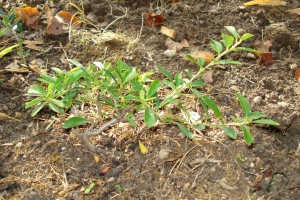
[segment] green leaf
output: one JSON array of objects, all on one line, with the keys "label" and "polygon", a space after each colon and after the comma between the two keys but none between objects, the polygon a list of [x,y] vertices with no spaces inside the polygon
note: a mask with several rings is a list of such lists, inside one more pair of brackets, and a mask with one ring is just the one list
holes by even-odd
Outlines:
[{"label": "green leaf", "polygon": [[147,107],[146,107],[144,115],[144,120],[148,128],[150,128],[154,126],[154,125],[157,120],[156,116],[154,112],[151,108]]},{"label": "green leaf", "polygon": [[160,81],[156,80],[154,80],[149,87],[149,89],[147,95],[147,99],[151,98],[156,92],[157,94],[158,89],[161,87],[162,83]]},{"label": "green leaf", "polygon": [[204,101],[214,112],[216,116],[222,118],[222,115],[219,110],[216,103],[210,98],[208,96],[204,96],[202,97]]},{"label": "green leaf", "polygon": [[0,7],[0,15],[2,16],[6,15],[6,12],[2,9]]},{"label": "green leaf", "polygon": [[193,139],[193,135],[191,131],[181,124],[176,122],[175,122],[178,127],[183,133],[184,135],[190,139]]},{"label": "green leaf", "polygon": [[77,70],[73,72],[72,73],[67,81],[67,84],[71,84],[77,81],[84,76],[81,75],[83,75],[83,71],[81,70]]},{"label": "green leaf", "polygon": [[159,108],[161,108],[168,104],[172,101],[180,96],[181,95],[173,95],[167,98],[162,102],[160,104],[158,107]]},{"label": "green leaf", "polygon": [[127,101],[139,101],[140,103],[141,99],[139,96],[132,95],[127,95],[123,98]]},{"label": "green leaf", "polygon": [[51,99],[52,102],[58,106],[62,108],[66,107],[65,106],[63,102],[59,100],[53,99]]},{"label": "green leaf", "polygon": [[163,80],[163,83],[170,87],[170,88],[174,90],[175,88],[175,86],[173,82],[167,80]]},{"label": "green leaf", "polygon": [[43,99],[39,98],[38,99],[34,99],[26,104],[25,107],[26,108],[32,107],[33,106],[43,101]]},{"label": "green leaf", "polygon": [[223,41],[222,39],[222,41],[224,45],[226,48],[227,49],[228,49],[232,46],[234,41],[234,37],[224,34],[222,34]]},{"label": "green leaf", "polygon": [[12,49],[17,47],[20,45],[18,44],[11,46],[7,48],[6,48],[0,52],[0,58],[1,58],[5,55],[12,51]]},{"label": "green leaf", "polygon": [[222,128],[226,135],[233,139],[236,139],[237,138],[237,134],[234,129],[229,127],[222,126],[219,128]]},{"label": "green leaf", "polygon": [[195,124],[197,125],[193,125],[193,129],[200,131],[204,130],[205,128],[205,126],[201,124]]},{"label": "green leaf", "polygon": [[202,58],[197,59],[199,60],[194,59],[191,55],[186,55],[187,58],[191,61],[198,65],[200,68],[204,66],[204,59]]},{"label": "green leaf", "polygon": [[165,68],[158,66],[156,66],[156,69],[160,71],[162,73],[172,82],[173,80],[172,76],[169,71],[168,72]]},{"label": "green leaf", "polygon": [[217,41],[213,40],[210,41],[211,48],[219,54],[222,52],[223,48],[221,43]]},{"label": "green leaf", "polygon": [[139,91],[143,89],[143,86],[138,82],[134,80],[131,80],[130,82],[134,88],[137,92],[141,92]]},{"label": "green leaf", "polygon": [[55,83],[56,81],[56,79],[46,74],[41,74],[41,77],[43,77],[38,79],[38,80],[45,83],[49,84],[50,83]]},{"label": "green leaf", "polygon": [[78,117],[79,116],[75,117],[72,117],[66,120],[63,125],[63,128],[67,129],[70,128],[76,127],[80,125],[82,125],[90,122],[89,121],[89,120],[86,119],[82,117]]},{"label": "green leaf", "polygon": [[137,127],[137,123],[135,121],[133,117],[133,113],[131,112],[130,112],[126,114],[126,119],[133,127]]},{"label": "green leaf", "polygon": [[191,88],[191,90],[196,96],[199,100],[205,112],[206,120],[207,120],[209,116],[208,111],[208,109],[206,103],[202,100],[202,96],[200,92],[198,90]]},{"label": "green leaf", "polygon": [[139,96],[141,100],[141,101],[145,101],[145,91],[143,90],[141,90],[139,94]]},{"label": "green leaf", "polygon": [[200,87],[204,85],[204,82],[202,81],[196,81],[192,82],[190,86],[195,87]]},{"label": "green leaf", "polygon": [[58,68],[54,67],[50,68],[55,72],[60,75],[64,73],[63,71]]},{"label": "green leaf", "polygon": [[240,50],[250,52],[261,54],[261,52],[257,50],[251,48],[243,47],[236,47],[235,50]]},{"label": "green leaf", "polygon": [[111,70],[104,69],[105,72],[107,76],[108,76],[113,79],[116,84],[118,84],[118,82],[115,77],[110,71]]},{"label": "green leaf", "polygon": [[242,35],[241,40],[244,41],[254,36],[255,35],[253,35],[249,33],[246,33]]},{"label": "green leaf", "polygon": [[249,118],[250,117],[254,120],[261,118],[266,117],[266,114],[265,114],[261,112],[252,112],[249,114]]},{"label": "green leaf", "polygon": [[261,120],[256,120],[251,122],[253,123],[260,124],[264,124],[277,126],[281,125],[277,122],[272,120],[267,119],[263,119]]},{"label": "green leaf", "polygon": [[177,88],[181,85],[182,81],[182,75],[180,74],[176,74],[174,78],[175,80],[175,85]]},{"label": "green leaf", "polygon": [[91,183],[88,188],[86,188],[84,192],[85,194],[89,194],[93,188],[95,184],[93,183]]},{"label": "green leaf", "polygon": [[137,78],[139,74],[137,72],[136,68],[130,68],[128,72],[126,73],[125,74],[125,78],[123,82],[123,84],[124,84],[136,78],[136,76]]},{"label": "green leaf", "polygon": [[31,113],[31,117],[35,116],[46,104],[47,103],[42,103],[42,104],[35,108]]},{"label": "green leaf", "polygon": [[184,70],[189,77],[192,78],[193,76],[192,72],[188,69],[186,69]]},{"label": "green leaf", "polygon": [[248,117],[249,119],[250,111],[251,113],[250,109],[250,105],[249,102],[245,97],[238,93],[236,93],[236,97],[237,96],[243,111],[247,119]]},{"label": "green leaf", "polygon": [[244,139],[246,143],[247,144],[249,145],[253,143],[254,141],[254,140],[251,135],[250,131],[250,127],[245,125],[242,125],[241,127],[244,135]]},{"label": "green leaf", "polygon": [[85,74],[89,74],[85,67],[80,63],[77,61],[72,59],[68,59],[69,63],[70,62],[82,70]]},{"label": "green leaf", "polygon": [[235,38],[237,41],[239,38],[239,36],[236,30],[233,26],[225,26],[225,27]]},{"label": "green leaf", "polygon": [[46,96],[47,92],[41,85],[33,85],[35,86],[31,86],[28,91],[27,93],[30,94],[43,97]]},{"label": "green leaf", "polygon": [[49,108],[55,112],[58,113],[63,113],[61,107],[59,107],[55,104],[51,102],[49,103],[48,104]]},{"label": "green leaf", "polygon": [[238,65],[242,64],[242,63],[238,61],[228,60],[218,60],[218,62],[217,60],[215,64],[233,64]]}]

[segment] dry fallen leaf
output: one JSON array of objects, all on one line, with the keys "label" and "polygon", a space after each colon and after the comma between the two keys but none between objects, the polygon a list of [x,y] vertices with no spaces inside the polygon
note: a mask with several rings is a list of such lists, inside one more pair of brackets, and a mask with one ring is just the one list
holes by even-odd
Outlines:
[{"label": "dry fallen leaf", "polygon": [[160,25],[164,22],[164,17],[158,14],[154,13],[151,10],[147,15],[147,16],[145,20],[145,25],[150,26],[148,27],[152,27]]},{"label": "dry fallen leaf", "polygon": [[174,41],[170,38],[168,37],[165,42],[165,45],[168,49],[173,50],[177,52],[181,50],[183,47],[180,43]]},{"label": "dry fallen leaf", "polygon": [[5,120],[10,120],[17,121],[21,121],[17,119],[9,116],[4,113],[0,112],[0,121]]},{"label": "dry fallen leaf", "polygon": [[[208,62],[212,62],[213,57],[214,59],[214,54],[210,52],[202,51],[194,51],[196,52],[192,52],[190,55],[196,60],[200,59],[198,58],[203,58],[205,62],[210,63]],[[184,59],[188,60],[187,58]]]},{"label": "dry fallen leaf", "polygon": [[184,39],[179,43],[181,44],[183,48],[189,48],[190,47],[188,41],[185,39]]},{"label": "dry fallen leaf", "polygon": [[214,79],[213,81],[213,76],[214,70],[209,70],[208,72],[204,74],[201,78],[204,82],[206,84],[208,84],[213,83]]},{"label": "dry fallen leaf", "polygon": [[299,82],[300,80],[300,69],[297,69],[295,72],[295,77]]},{"label": "dry fallen leaf", "polygon": [[263,44],[260,40],[256,40],[254,43],[254,49],[255,49],[261,52],[260,54],[256,53],[253,53],[256,58],[260,60],[260,65],[262,65],[266,66],[274,64],[276,62],[272,59],[273,55],[269,51],[270,46],[272,46],[272,41],[268,40],[263,42]]},{"label": "dry fallen leaf", "polygon": [[300,20],[300,8],[295,8],[297,9],[291,9],[284,11],[289,14],[293,14],[298,15],[298,19]]},{"label": "dry fallen leaf", "polygon": [[148,150],[146,146],[145,147],[143,143],[139,141],[139,146],[141,153],[146,154],[148,154]]},{"label": "dry fallen leaf", "polygon": [[94,155],[94,159],[97,164],[100,160],[100,157],[96,155]]},{"label": "dry fallen leaf", "polygon": [[51,10],[46,4],[45,7],[45,11],[47,19],[47,23],[46,34],[59,35],[64,34],[69,28],[71,26],[77,27],[80,26],[79,20],[77,17],[70,13],[65,11],[61,11],[58,13],[53,18],[53,15]]},{"label": "dry fallen leaf", "polygon": [[110,168],[110,166],[106,166],[102,168],[100,168],[100,173],[105,174],[108,172],[109,172]]},{"label": "dry fallen leaf", "polygon": [[244,6],[259,5],[284,5],[288,4],[284,1],[280,0],[254,0],[246,3],[244,3]]},{"label": "dry fallen leaf", "polygon": [[18,8],[15,10],[16,16],[16,17],[21,19],[22,23],[24,23],[27,27],[35,29],[38,25],[38,21],[40,16],[40,14],[38,10],[32,7],[27,7],[23,8]]}]

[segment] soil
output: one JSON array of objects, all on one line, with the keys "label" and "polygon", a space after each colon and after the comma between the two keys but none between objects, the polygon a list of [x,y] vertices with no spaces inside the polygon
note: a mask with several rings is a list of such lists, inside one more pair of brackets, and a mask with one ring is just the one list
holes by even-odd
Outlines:
[{"label": "soil", "polygon": [[[294,15],[285,15],[284,10],[300,7],[300,2],[296,0],[286,0],[287,6],[254,6],[244,7],[245,0],[225,0],[221,1],[207,0],[180,0],[177,4],[171,5],[170,1],[145,1],[139,0],[101,1],[83,1],[85,13],[94,13],[97,17],[99,26],[103,28],[115,20],[108,30],[124,35],[123,42],[109,41],[99,48],[95,47],[83,48],[78,40],[69,41],[67,36],[49,36],[43,34],[46,18],[42,17],[36,30],[25,29],[24,36],[30,40],[44,41],[40,46],[44,49],[54,46],[54,50],[47,53],[32,50],[26,61],[39,60],[50,74],[50,67],[58,67],[63,70],[69,70],[64,54],[85,64],[95,61],[108,61],[115,63],[118,58],[142,71],[156,71],[157,78],[161,76],[154,66],[163,66],[175,74],[187,68],[196,72],[198,67],[183,59],[183,56],[197,50],[210,51],[209,45],[210,39],[221,40],[221,33],[227,33],[224,26],[233,26],[241,33],[252,33],[254,37],[245,42],[243,46],[252,48],[255,40],[272,40],[272,45],[270,49],[276,64],[271,66],[261,66],[257,60],[245,52],[232,52],[225,59],[239,60],[243,65],[225,65],[214,69],[213,82],[206,84],[202,92],[206,93],[217,102],[223,113],[238,115],[242,113],[234,94],[238,92],[242,94],[250,101],[252,110],[264,112],[268,118],[280,123],[280,127],[266,126],[251,126],[251,132],[255,142],[251,146],[246,145],[241,134],[237,140],[231,140],[221,130],[207,129],[193,141],[184,137],[178,128],[171,126],[162,128],[133,130],[135,137],[119,140],[118,130],[114,136],[103,135],[96,143],[111,153],[107,156],[93,153],[70,131],[63,130],[58,115],[46,109],[33,118],[29,115],[33,109],[25,109],[25,105],[30,99],[24,96],[30,85],[38,83],[39,74],[31,70],[11,72],[0,72],[0,151],[0,199],[167,199],[300,199],[300,121],[299,108],[300,82],[295,79],[294,72],[299,66],[300,23]],[[182,50],[172,58],[167,57],[162,53],[167,49],[164,44],[167,37],[160,33],[160,27],[142,26],[143,19],[150,8],[150,2],[161,11],[165,19],[163,25],[176,31],[177,35],[175,41],[187,40],[190,47]],[[15,51],[1,59],[1,70],[12,64],[19,65],[22,61]],[[44,14],[43,1],[24,1],[23,4],[7,1],[1,4],[19,7],[25,5],[35,7]],[[49,1],[50,8],[56,13],[61,10],[76,12],[73,6],[66,6],[66,2],[54,3]],[[142,154],[137,146],[137,137],[149,148],[149,154]],[[128,40],[132,40],[140,34],[140,29],[142,33],[132,48],[126,48]],[[15,43],[12,39],[4,38],[0,42],[7,46]],[[95,184],[91,192],[86,195],[84,191],[91,183]],[[80,6],[80,1],[69,1]],[[127,16],[119,19],[124,13],[127,9]],[[78,29],[84,32],[88,27]],[[119,127],[112,127],[113,132]]]}]

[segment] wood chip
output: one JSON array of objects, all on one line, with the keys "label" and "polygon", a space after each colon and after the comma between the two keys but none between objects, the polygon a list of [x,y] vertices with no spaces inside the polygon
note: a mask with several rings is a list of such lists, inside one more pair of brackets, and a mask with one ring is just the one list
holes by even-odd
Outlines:
[{"label": "wood chip", "polygon": [[170,29],[164,26],[161,26],[161,28],[160,32],[169,37],[173,39],[175,39],[176,35],[176,31],[172,29]]}]

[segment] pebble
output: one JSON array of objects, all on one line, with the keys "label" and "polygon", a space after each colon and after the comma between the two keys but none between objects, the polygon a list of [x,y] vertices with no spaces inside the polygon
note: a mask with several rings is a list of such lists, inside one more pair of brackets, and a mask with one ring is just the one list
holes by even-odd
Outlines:
[{"label": "pebble", "polygon": [[66,147],[62,147],[61,150],[64,151],[66,150]]},{"label": "pebble", "polygon": [[260,105],[262,102],[262,98],[263,97],[258,96],[254,97],[253,101],[256,105]]}]

